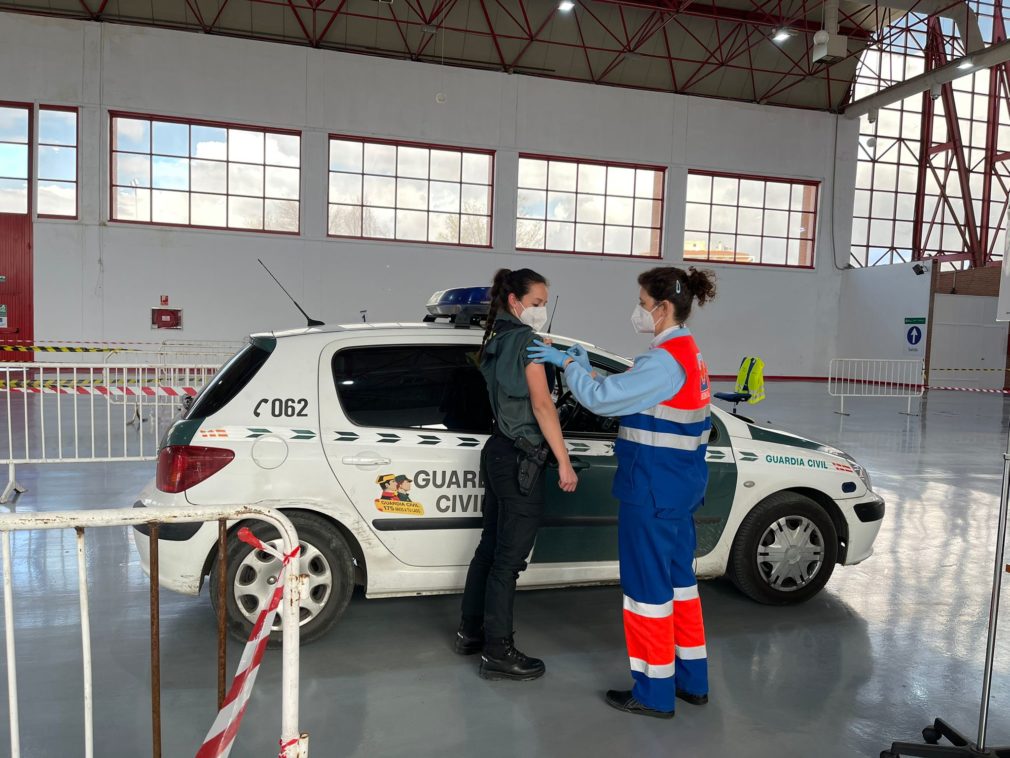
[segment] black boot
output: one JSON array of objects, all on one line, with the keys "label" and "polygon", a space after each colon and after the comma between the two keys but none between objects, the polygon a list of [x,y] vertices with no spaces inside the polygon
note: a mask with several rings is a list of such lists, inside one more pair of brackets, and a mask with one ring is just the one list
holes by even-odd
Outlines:
[{"label": "black boot", "polygon": [[482,678],[490,680],[511,679],[509,680],[527,681],[537,679],[545,673],[545,665],[541,660],[527,656],[515,648],[512,638],[489,641],[485,644],[480,667],[479,673]]},{"label": "black boot", "polygon": [[608,690],[605,699],[608,705],[619,710],[637,715],[643,715],[663,719],[672,719],[675,715],[673,711],[661,711],[649,708],[636,699],[630,690],[626,691]]},{"label": "black boot", "polygon": [[476,619],[464,618],[461,622],[454,641],[454,652],[460,655],[468,656],[479,652],[483,649],[485,640],[482,619]]}]

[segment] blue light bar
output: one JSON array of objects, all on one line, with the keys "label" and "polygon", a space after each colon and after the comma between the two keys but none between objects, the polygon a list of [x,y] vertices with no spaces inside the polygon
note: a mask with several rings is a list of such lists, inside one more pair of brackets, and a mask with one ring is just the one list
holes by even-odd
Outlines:
[{"label": "blue light bar", "polygon": [[471,313],[480,314],[486,314],[490,308],[489,286],[454,288],[436,292],[432,295],[427,304],[427,311],[432,316],[453,316],[465,309]]}]

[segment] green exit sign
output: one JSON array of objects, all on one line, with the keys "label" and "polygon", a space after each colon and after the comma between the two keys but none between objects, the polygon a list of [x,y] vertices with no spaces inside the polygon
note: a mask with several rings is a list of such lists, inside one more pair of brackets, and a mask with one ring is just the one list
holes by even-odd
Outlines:
[{"label": "green exit sign", "polygon": [[903,322],[907,325],[912,325],[914,324],[919,325],[923,325],[927,322],[925,317],[906,317]]}]

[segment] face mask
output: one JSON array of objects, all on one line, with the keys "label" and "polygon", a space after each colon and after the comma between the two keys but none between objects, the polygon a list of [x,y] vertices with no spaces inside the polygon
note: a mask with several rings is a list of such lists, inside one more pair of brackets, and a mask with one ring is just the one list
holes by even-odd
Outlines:
[{"label": "face mask", "polygon": [[655,322],[651,314],[659,307],[659,303],[651,310],[647,311],[641,305],[637,305],[634,310],[631,317],[631,322],[636,332],[650,334],[655,332]]},{"label": "face mask", "polygon": [[543,330],[547,323],[548,319],[548,311],[546,306],[538,306],[534,307],[524,307],[523,311],[519,316],[519,320],[523,323],[530,326],[534,331],[539,332]]}]

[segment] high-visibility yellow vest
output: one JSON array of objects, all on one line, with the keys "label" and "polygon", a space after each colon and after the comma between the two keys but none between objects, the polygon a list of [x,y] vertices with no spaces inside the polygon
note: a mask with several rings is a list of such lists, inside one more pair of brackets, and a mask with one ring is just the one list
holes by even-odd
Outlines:
[{"label": "high-visibility yellow vest", "polygon": [[747,402],[754,405],[765,398],[763,371],[764,367],[764,361],[758,357],[745,356],[741,363],[735,387],[735,391],[739,393],[749,393],[750,397]]}]

